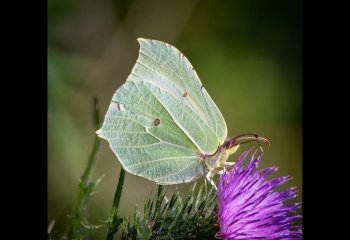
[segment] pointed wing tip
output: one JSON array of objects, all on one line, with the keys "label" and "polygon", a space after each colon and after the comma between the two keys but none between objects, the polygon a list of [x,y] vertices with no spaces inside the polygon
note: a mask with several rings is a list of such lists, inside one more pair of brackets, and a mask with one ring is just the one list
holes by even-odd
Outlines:
[{"label": "pointed wing tip", "polygon": [[94,132],[96,133],[98,137],[105,139],[104,135],[102,133],[102,128]]},{"label": "pointed wing tip", "polygon": [[[169,46],[174,48],[176,47],[174,47],[170,44],[160,40],[152,39],[148,39],[139,37],[138,39],[137,37],[137,40],[142,48],[142,46],[146,46],[145,47],[148,45],[157,44],[157,45],[159,44],[163,44],[167,46]],[[146,43],[146,45],[145,45],[141,43]]]},{"label": "pointed wing tip", "polygon": [[138,39],[137,37],[137,41],[141,44],[143,42],[151,41],[149,40],[151,39],[147,39],[139,37]]}]

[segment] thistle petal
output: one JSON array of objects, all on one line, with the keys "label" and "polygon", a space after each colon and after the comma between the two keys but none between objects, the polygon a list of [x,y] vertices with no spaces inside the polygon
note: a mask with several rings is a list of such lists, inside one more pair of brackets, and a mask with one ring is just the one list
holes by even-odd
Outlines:
[{"label": "thistle petal", "polygon": [[302,215],[293,215],[300,207],[300,203],[285,204],[284,202],[293,199],[297,196],[297,189],[293,187],[279,192],[275,189],[292,178],[287,176],[270,179],[267,178],[273,173],[277,171],[278,167],[270,167],[257,171],[260,161],[261,155],[255,157],[255,151],[246,167],[243,164],[250,151],[250,149],[241,155],[231,169],[220,176],[218,187],[218,192],[219,206],[218,217],[220,225],[220,232],[216,235],[226,240],[227,239],[302,239],[302,233],[301,226],[295,225],[295,221],[301,219]]}]

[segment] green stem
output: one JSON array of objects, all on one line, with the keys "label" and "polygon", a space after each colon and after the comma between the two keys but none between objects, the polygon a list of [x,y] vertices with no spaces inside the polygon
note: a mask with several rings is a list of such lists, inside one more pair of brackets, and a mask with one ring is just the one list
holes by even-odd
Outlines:
[{"label": "green stem", "polygon": [[[97,156],[97,154],[100,144],[101,141],[99,137],[95,134],[95,139],[94,143],[93,148],[90,154],[88,164],[82,176],[81,180],[84,184],[88,184],[91,180],[95,164],[96,164]],[[94,98],[94,104],[95,108],[94,117],[94,124],[95,130],[98,130],[100,128],[99,111],[98,102],[97,98]]]},{"label": "green stem", "polygon": [[125,170],[122,168],[121,167],[118,184],[115,194],[113,202],[113,204],[110,216],[107,222],[109,228],[108,231],[107,240],[111,240],[113,239],[115,234],[118,230],[120,225],[122,222],[122,218],[118,217],[118,209],[122,192],[125,176]]},{"label": "green stem", "polygon": [[[88,163],[84,172],[81,178],[81,181],[79,185],[79,190],[78,199],[74,207],[70,218],[68,232],[68,239],[81,239],[81,235],[84,231],[83,230],[87,228],[92,227],[88,222],[87,217],[87,205],[90,195],[94,189],[97,183],[92,183],[91,181],[94,169],[97,159],[97,155],[100,145],[100,140],[95,133],[95,138],[92,150],[89,157]],[[94,120],[94,127],[96,131],[100,128],[99,111],[98,102],[97,98],[94,98],[94,112],[93,116]]]}]

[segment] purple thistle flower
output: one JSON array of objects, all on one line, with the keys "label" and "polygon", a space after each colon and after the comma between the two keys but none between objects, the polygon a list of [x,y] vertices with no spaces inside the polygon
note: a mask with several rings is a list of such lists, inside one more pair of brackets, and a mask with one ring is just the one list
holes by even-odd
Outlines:
[{"label": "purple thistle flower", "polygon": [[277,171],[277,167],[271,167],[256,171],[261,155],[255,158],[255,152],[252,156],[250,161],[246,167],[242,165],[250,150],[242,154],[232,168],[227,172],[220,176],[218,187],[218,191],[219,207],[218,216],[220,227],[219,237],[225,239],[290,239],[302,239],[302,233],[301,226],[296,226],[292,225],[295,220],[301,219],[301,215],[292,215],[300,207],[300,203],[290,204],[282,204],[286,201],[295,198],[297,190],[293,187],[280,192],[273,191],[278,187],[292,178],[287,176],[271,179],[267,179],[273,172]]}]

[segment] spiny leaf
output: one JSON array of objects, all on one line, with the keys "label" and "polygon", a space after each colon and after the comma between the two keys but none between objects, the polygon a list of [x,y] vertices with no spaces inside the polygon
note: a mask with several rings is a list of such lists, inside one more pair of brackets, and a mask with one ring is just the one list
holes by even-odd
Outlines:
[{"label": "spiny leaf", "polygon": [[155,239],[159,240],[164,239],[215,239],[215,234],[219,231],[216,212],[217,207],[216,198],[216,191],[213,189],[206,193],[202,190],[205,188],[201,185],[198,190],[195,182],[187,195],[183,196],[176,190],[167,203],[165,200],[165,194],[160,186],[156,195],[153,200],[148,199],[145,205],[143,218],[140,218],[140,214],[136,209],[132,220],[129,220],[124,223],[122,235],[122,239]]}]

